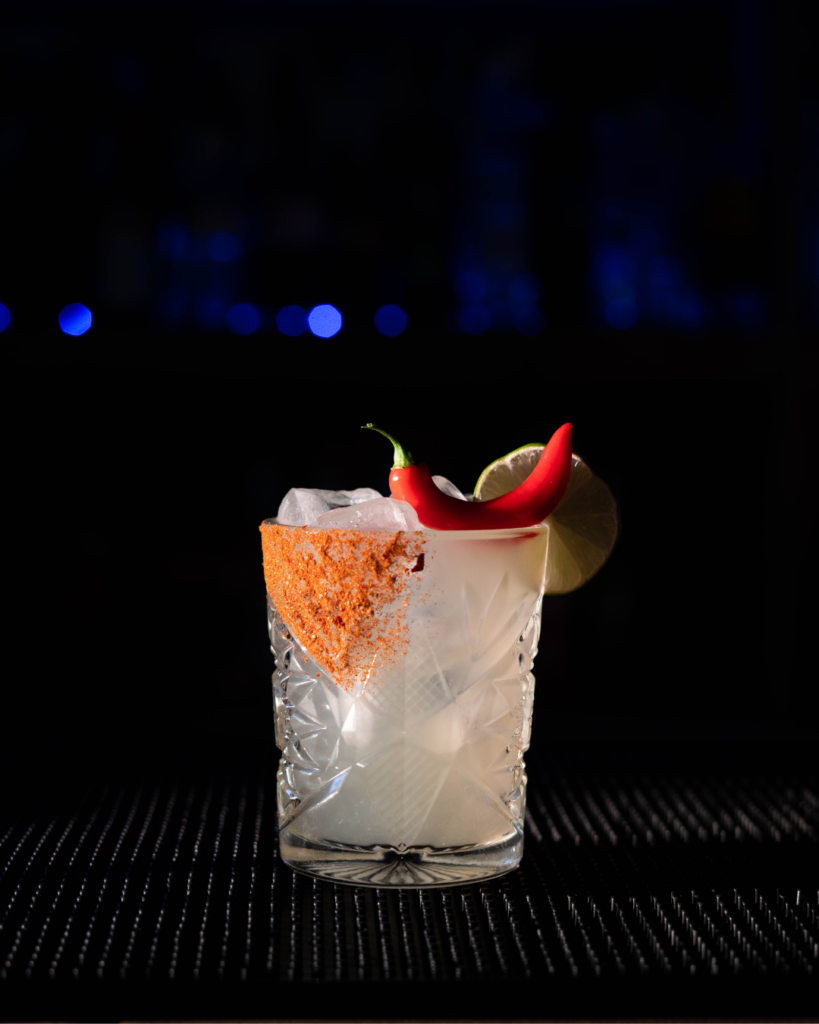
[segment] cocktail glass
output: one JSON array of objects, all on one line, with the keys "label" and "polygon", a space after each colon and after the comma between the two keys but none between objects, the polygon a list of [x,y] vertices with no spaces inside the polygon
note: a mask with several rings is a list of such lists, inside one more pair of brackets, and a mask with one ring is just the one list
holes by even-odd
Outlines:
[{"label": "cocktail glass", "polygon": [[271,647],[277,664],[273,679],[276,742],[282,752],[278,776],[279,841],[282,860],[308,875],[359,885],[411,887],[470,883],[500,875],[516,867],[522,858],[526,780],[524,756],[529,744],[535,681],[531,671],[538,641],[549,527],[484,531],[361,532],[280,526],[270,519],[262,525]]}]

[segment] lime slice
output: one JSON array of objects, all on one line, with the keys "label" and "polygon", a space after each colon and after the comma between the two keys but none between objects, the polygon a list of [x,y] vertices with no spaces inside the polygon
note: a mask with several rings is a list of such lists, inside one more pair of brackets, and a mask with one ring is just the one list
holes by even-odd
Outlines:
[{"label": "lime slice", "polygon": [[[550,529],[543,592],[547,594],[564,594],[575,590],[586,582],[601,568],[611,553],[618,534],[619,520],[616,501],[610,490],[577,455],[573,454],[571,473],[566,491],[558,506],[543,523]],[[534,469],[544,449],[544,445],[532,444],[521,447],[489,465],[481,474],[475,489],[474,500],[488,500],[507,493],[526,479]]]},{"label": "lime slice", "polygon": [[515,450],[492,463],[481,473],[474,491],[474,500],[490,500],[507,493],[524,481],[533,471],[544,449],[544,445],[536,444],[529,444]]}]

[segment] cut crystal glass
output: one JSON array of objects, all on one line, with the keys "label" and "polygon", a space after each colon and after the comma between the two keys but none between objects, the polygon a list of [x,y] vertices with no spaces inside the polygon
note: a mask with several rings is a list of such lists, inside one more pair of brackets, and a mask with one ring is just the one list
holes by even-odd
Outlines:
[{"label": "cut crystal glass", "polygon": [[515,868],[522,854],[526,778],[524,756],[529,744],[535,683],[532,668],[539,638],[541,598],[538,571],[542,573],[547,539],[541,531],[504,531],[504,536],[459,533],[426,535],[426,580],[405,600],[408,641],[400,662],[375,672],[363,684],[344,687],[305,648],[268,598],[269,633],[276,664],[273,680],[276,742],[282,752],[278,776],[280,846],[283,858],[295,868],[324,878],[380,886],[414,886],[471,882]]}]

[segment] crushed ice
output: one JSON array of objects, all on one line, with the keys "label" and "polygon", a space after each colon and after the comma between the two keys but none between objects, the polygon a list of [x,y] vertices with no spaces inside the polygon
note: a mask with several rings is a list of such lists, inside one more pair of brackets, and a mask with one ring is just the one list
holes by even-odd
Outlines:
[{"label": "crushed ice", "polygon": [[320,515],[314,525],[324,529],[396,530],[413,531],[422,528],[415,511],[409,503],[391,498],[379,498],[343,508],[338,508]]},{"label": "crushed ice", "polygon": [[[317,526],[324,528],[372,530],[410,531],[423,529],[413,508],[406,502],[383,496],[372,488],[334,491],[310,488],[293,488],[287,492],[279,507],[277,521],[280,525],[297,526]],[[441,491],[460,500],[471,500],[471,495],[467,497],[445,477],[434,475],[433,480]]]},{"label": "crushed ice", "polygon": [[285,496],[279,507],[277,520],[280,524],[296,526],[313,525],[319,516],[332,510],[382,498],[379,492],[371,488],[360,488],[353,490],[336,491],[310,488],[292,488]]}]

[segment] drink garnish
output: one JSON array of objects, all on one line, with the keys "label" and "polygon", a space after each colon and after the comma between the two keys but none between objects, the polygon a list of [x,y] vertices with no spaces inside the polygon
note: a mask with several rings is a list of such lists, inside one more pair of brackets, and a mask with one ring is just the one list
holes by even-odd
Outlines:
[{"label": "drink garnish", "polygon": [[436,486],[427,464],[421,463],[389,433],[371,423],[361,428],[377,431],[390,440],[394,447],[394,463],[388,480],[393,498],[408,502],[415,510],[422,525],[433,530],[478,530],[523,528],[541,523],[557,507],[568,485],[572,462],[571,442],[572,426],[568,422],[560,427],[544,447],[535,466],[526,478],[512,490],[490,500],[466,502],[445,494]]},{"label": "drink garnish", "polygon": [[[616,500],[607,486],[578,455],[573,454],[569,483],[560,502],[543,524],[550,529],[543,589],[544,594],[564,594],[574,591],[596,574],[609,558],[618,536],[619,516]],[[510,491],[529,476],[537,464],[543,450],[543,445],[526,445],[491,463],[481,474],[475,489],[475,499],[482,500],[494,498]]]}]

